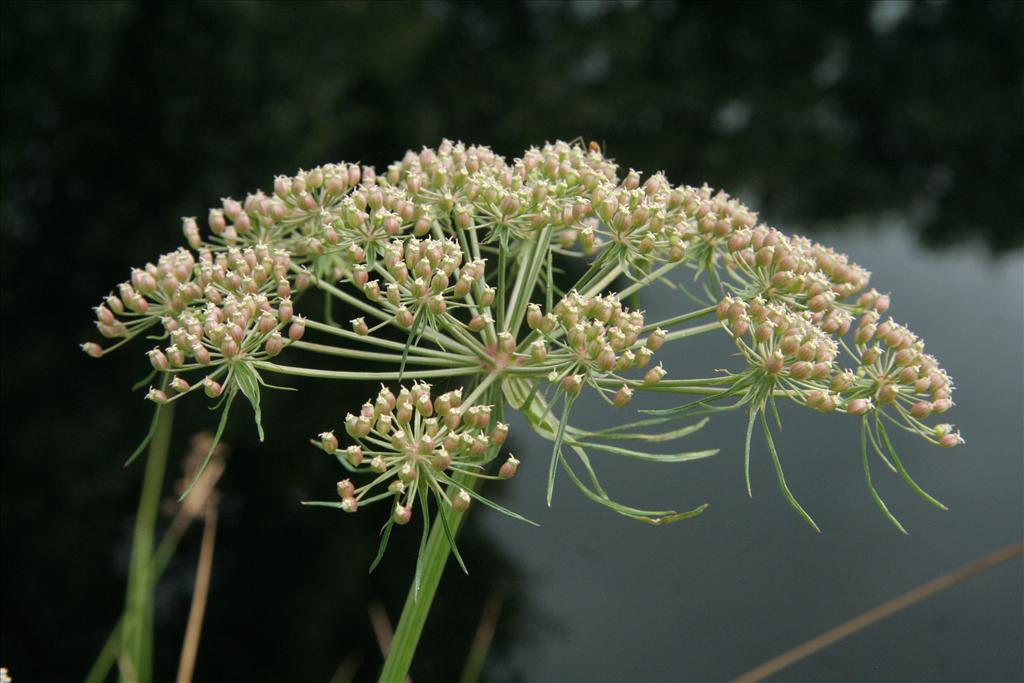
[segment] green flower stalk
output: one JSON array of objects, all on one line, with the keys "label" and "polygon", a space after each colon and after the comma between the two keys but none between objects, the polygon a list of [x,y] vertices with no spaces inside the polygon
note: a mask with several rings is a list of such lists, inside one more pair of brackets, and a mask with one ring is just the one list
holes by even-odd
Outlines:
[{"label": "green flower stalk", "polygon": [[[781,426],[776,401],[785,398],[815,411],[846,413],[861,418],[861,456],[871,497],[901,531],[871,482],[870,452],[930,502],[942,506],[914,482],[896,453],[888,430],[904,431],[944,447],[963,443],[953,426],[925,422],[951,408],[952,381],[913,333],[891,319],[881,321],[891,299],[869,288],[870,273],[827,247],[767,227],[737,199],[708,187],[673,186],[660,174],[624,173],[594,145],[552,142],[509,161],[488,149],[444,141],[437,148],[408,153],[380,174],[367,165],[329,164],[274,179],[272,193],[254,192],[241,201],[228,198],[209,211],[205,236],[193,216],[183,219],[184,246],[135,271],[96,307],[97,329],[113,345],[83,344],[83,350],[96,358],[141,335],[158,342],[147,354],[156,381],[146,398],[163,405],[202,392],[223,406],[218,437],[239,392],[250,402],[262,437],[260,394],[273,374],[355,382],[385,381],[379,393],[343,421],[346,443],[329,430],[313,440],[352,476],[337,483],[337,499],[312,503],[352,513],[377,503],[387,506],[378,563],[394,526],[405,526],[419,509],[424,529],[416,578],[385,677],[403,678],[448,551],[466,568],[454,544],[459,524],[472,499],[520,519],[479,492],[484,481],[512,478],[521,461],[503,451],[509,434],[504,411],[517,410],[553,446],[547,460],[549,505],[560,471],[590,500],[636,520],[659,525],[700,514],[707,504],[687,510],[637,508],[614,500],[606,492],[590,459],[594,452],[663,463],[710,457],[718,450],[649,453],[644,444],[682,440],[720,411],[746,410],[745,463],[748,489],[753,432],[759,423],[784,496],[808,523],[818,528],[789,489],[771,432]],[[707,333],[723,334],[722,356],[738,356],[743,366],[704,377],[677,377],[658,355],[664,345]],[[627,406],[637,391],[661,395],[667,406],[593,432],[571,425],[573,405],[582,392],[594,392],[614,410]],[[681,310],[665,320],[651,321],[639,310],[645,289],[671,287]],[[335,371],[317,365],[323,355],[391,364],[389,372]],[[583,263],[583,274],[572,283],[564,268],[572,259]],[[338,304],[357,312],[346,325],[332,318]],[[457,380],[464,386],[438,393],[428,381]]]}]

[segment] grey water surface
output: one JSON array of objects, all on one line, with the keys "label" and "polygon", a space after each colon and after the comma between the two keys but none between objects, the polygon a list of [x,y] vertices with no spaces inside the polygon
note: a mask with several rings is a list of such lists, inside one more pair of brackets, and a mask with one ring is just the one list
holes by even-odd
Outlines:
[{"label": "grey water surface", "polygon": [[[564,475],[557,482],[553,507],[545,510],[544,494],[550,443],[525,434],[529,428],[522,419],[513,423],[514,448],[523,462],[505,503],[544,525],[538,530],[492,514],[483,522],[507,553],[524,567],[530,596],[551,623],[543,637],[516,651],[513,659],[537,681],[584,680],[710,681],[730,678],[876,605],[1022,537],[1022,259],[1016,254],[997,260],[973,244],[941,252],[922,250],[897,223],[879,222],[815,235],[875,273],[873,286],[894,293],[891,314],[919,334],[956,381],[956,408],[947,415],[963,432],[967,445],[947,451],[902,433],[895,438],[899,453],[918,483],[950,507],[946,513],[925,502],[873,458],[874,478],[880,493],[911,534],[901,536],[876,507],[865,486],[859,447],[859,421],[843,415],[824,416],[797,406],[782,406],[783,432],[776,439],[790,487],[823,529],[819,536],[782,499],[767,450],[755,431],[752,471],[754,499],[746,497],[742,467],[745,421],[741,411],[718,416],[675,451],[721,447],[714,458],[678,464],[642,463],[596,452],[591,457],[611,497],[643,507],[688,509],[705,500],[712,506],[700,517],[658,529],[622,518],[585,500]],[[775,676],[777,681],[989,681],[1022,679],[1021,561],[1016,559],[920,603]],[[668,344],[659,354],[672,377],[707,376],[717,367],[738,368],[725,334],[713,333]],[[678,294],[664,290],[642,301],[652,321],[679,311]],[[575,407],[573,417],[582,426],[604,426],[611,409],[593,402]],[[660,398],[637,406],[673,405]]]}]

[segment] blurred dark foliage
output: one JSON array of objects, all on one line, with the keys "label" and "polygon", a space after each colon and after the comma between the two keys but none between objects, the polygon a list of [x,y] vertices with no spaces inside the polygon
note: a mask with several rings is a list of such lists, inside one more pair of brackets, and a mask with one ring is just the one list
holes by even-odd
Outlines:
[{"label": "blurred dark foliage", "polygon": [[[644,171],[665,170],[671,180],[725,187],[760,209],[766,220],[800,232],[894,211],[930,244],[984,240],[994,252],[1021,246],[1024,230],[1004,208],[1024,187],[1023,5],[1019,3],[810,4],[530,3],[394,3],[215,3],[185,4],[5,3],[2,12],[2,151],[3,469],[3,638],[0,660],[25,680],[76,680],[82,676],[119,613],[141,469],[119,467],[145,430],[150,408],[126,389],[145,373],[139,347],[96,363],[74,346],[93,335],[89,310],[130,269],[179,244],[178,215],[204,214],[221,197],[268,186],[272,175],[339,159],[384,165],[410,149],[447,137],[488,144],[507,156],[548,139],[581,137],[602,142],[609,154]],[[301,413],[289,409],[290,396],[271,395],[265,408],[270,428],[267,444],[257,445],[249,419],[234,420],[213,586],[197,672],[205,680],[327,680],[348,652],[362,657],[359,677],[372,677],[380,663],[365,610],[375,598],[396,618],[411,574],[416,534],[403,534],[378,573],[366,575],[380,518],[371,512],[352,517],[298,507],[297,500],[330,496],[337,469],[304,442],[361,402],[364,392],[304,384]],[[450,680],[458,673],[487,595],[497,584],[510,590],[488,671],[490,679],[522,676],[502,668],[502,652],[550,627],[552,617],[530,603],[513,558],[501,557],[471,522],[463,541],[473,574],[444,582],[413,673],[414,680]],[[175,666],[199,536],[192,534],[160,587],[157,670],[167,679]],[[184,452],[188,431],[211,426],[200,401],[179,412],[176,453]]]}]

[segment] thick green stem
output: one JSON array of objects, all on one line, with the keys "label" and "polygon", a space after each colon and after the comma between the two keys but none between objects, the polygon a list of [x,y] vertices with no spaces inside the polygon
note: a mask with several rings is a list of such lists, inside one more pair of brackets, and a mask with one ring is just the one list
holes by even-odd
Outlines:
[{"label": "thick green stem", "polygon": [[663,265],[645,277],[622,290],[618,294],[619,300],[624,300],[634,292],[638,291],[647,285],[662,277],[670,271],[678,266],[683,262],[670,262]]},{"label": "thick green stem", "polygon": [[[437,517],[421,559],[422,567],[418,586],[414,583],[411,587],[379,680],[384,683],[405,681],[434,597],[450,552],[450,547],[444,525]],[[492,387],[500,376],[492,374],[481,381],[465,400],[462,406],[470,406],[489,390],[495,393],[494,403],[499,421],[503,417],[501,391]],[[462,512],[447,506],[438,510],[437,515],[445,515],[453,538],[457,536],[466,511]],[[454,486],[474,491],[482,484],[480,477],[458,471],[452,478]]]},{"label": "thick green stem", "polygon": [[258,369],[281,374],[326,379],[361,381],[373,381],[432,378],[456,376],[478,375],[486,371],[479,367],[456,367],[434,370],[411,371],[402,373],[398,372],[361,372],[331,371],[280,365],[264,361],[256,361],[251,364]]},{"label": "thick green stem", "polygon": [[644,326],[643,332],[649,332],[658,328],[666,328],[671,327],[677,324],[701,317],[707,315],[716,311],[717,306],[713,305],[694,311],[650,324]]},{"label": "thick green stem", "polygon": [[121,632],[121,656],[127,659],[138,680],[151,680],[153,640],[153,593],[155,585],[155,576],[152,563],[156,517],[165,474],[173,420],[173,404],[159,406],[156,429],[149,449],[141,496],[134,530],[125,611]]},{"label": "thick green stem", "polygon": [[[368,361],[378,361],[399,364],[404,360],[401,354],[396,354],[366,351],[361,349],[352,349],[301,341],[290,343],[291,348],[329,355],[352,358]],[[474,358],[452,354],[446,358],[424,357],[410,352],[405,358],[406,363],[413,364],[448,367],[455,365],[474,366],[478,365],[478,361]]]},{"label": "thick green stem", "polygon": [[721,323],[716,321],[702,325],[671,332],[664,337],[664,341],[667,342],[721,329]]},{"label": "thick green stem", "polygon": [[[188,518],[179,513],[172,522],[160,543],[152,558],[150,572],[154,585],[159,580],[175,552],[180,541],[189,524]],[[101,683],[106,680],[117,656],[124,619],[123,614],[118,620],[85,679],[86,683]]]},{"label": "thick green stem", "polygon": [[[438,519],[433,526],[424,554],[418,594],[414,585],[410,589],[395,634],[379,679],[380,683],[401,683],[405,681],[425,624],[434,597],[450,553],[450,547],[442,525]],[[456,535],[466,514],[447,506],[436,514],[445,514],[452,533]],[[479,485],[480,479],[466,474],[457,474],[452,478],[463,488],[474,489]]]}]

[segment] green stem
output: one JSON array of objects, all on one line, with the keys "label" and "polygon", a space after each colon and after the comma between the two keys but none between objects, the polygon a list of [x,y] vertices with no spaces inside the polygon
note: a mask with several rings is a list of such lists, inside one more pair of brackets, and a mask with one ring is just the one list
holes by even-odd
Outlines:
[{"label": "green stem", "polygon": [[635,282],[618,293],[619,300],[624,300],[634,292],[639,290],[663,276],[681,264],[681,262],[670,262],[663,265],[642,279]]},{"label": "green stem", "polygon": [[[379,683],[402,683],[406,679],[432,603],[450,552],[450,546],[439,519],[433,527],[424,552],[418,595],[414,585],[410,589],[382,671],[379,678]],[[438,515],[445,514],[453,535],[457,534],[466,513],[449,507],[438,511]],[[467,474],[459,473],[452,478],[463,488],[475,490],[480,480]]]},{"label": "green stem", "polygon": [[572,287],[581,293],[596,277],[603,273],[610,252],[608,249],[603,249],[591,263],[587,270]]},{"label": "green stem", "polygon": [[[373,352],[357,349],[352,349],[308,342],[300,341],[291,343],[290,347],[317,353],[342,357],[356,358],[367,361],[379,361],[400,364],[403,359],[401,354]],[[479,365],[476,359],[451,353],[447,358],[424,357],[410,352],[405,359],[405,363],[414,364],[447,367],[455,365]]]},{"label": "green stem", "polygon": [[667,342],[684,338],[716,330],[721,328],[721,323],[717,321],[709,323],[668,333],[663,340]]},{"label": "green stem", "polygon": [[553,229],[551,225],[546,225],[537,236],[537,240],[530,254],[528,262],[520,265],[521,273],[525,272],[524,285],[523,289],[518,291],[515,300],[509,323],[506,328],[516,337],[536,285],[541,269],[545,263],[544,254],[549,249],[550,237]]},{"label": "green stem", "polygon": [[[414,583],[411,587],[379,680],[384,683],[405,681],[451,548],[443,525],[438,517],[435,522],[422,557],[422,566],[418,586]],[[462,521],[467,511],[459,511],[451,507],[438,510],[437,515],[445,515],[453,537],[457,536]],[[497,374],[491,374],[481,381],[463,402],[464,406],[472,405],[481,396],[500,378]],[[452,477],[453,485],[474,491],[481,485],[481,478],[460,471]],[[499,419],[502,415],[500,402],[502,394],[498,389],[495,402]]]},{"label": "green stem", "polygon": [[153,596],[155,580],[152,563],[156,518],[165,474],[173,420],[173,404],[160,407],[154,436],[149,448],[141,496],[134,530],[124,617],[121,632],[121,655],[129,660],[139,680],[151,680],[153,641]]},{"label": "green stem", "polygon": [[396,372],[352,372],[323,370],[280,365],[264,361],[256,361],[252,363],[255,368],[281,374],[327,379],[377,381],[407,379],[418,379],[482,374],[485,370],[480,367],[454,367],[436,370],[415,371],[402,373]]},{"label": "green stem", "polygon": [[[327,325],[308,318],[305,322],[306,328],[320,331],[364,344],[370,344],[399,351],[403,351],[406,347],[405,343],[385,339],[372,335],[362,336],[344,329]],[[410,353],[439,358],[448,358],[452,357],[452,352],[428,348],[410,349]]]},{"label": "green stem", "polygon": [[649,324],[644,326],[642,332],[649,332],[659,328],[667,328],[677,324],[701,317],[716,311],[718,305],[713,305],[685,314]]},{"label": "green stem", "polygon": [[611,284],[622,274],[622,270],[620,266],[616,264],[611,268],[598,280],[581,293],[584,297],[590,297],[600,295],[603,290]]},{"label": "green stem", "polygon": [[503,239],[501,243],[502,247],[498,254],[498,292],[495,298],[497,302],[497,312],[498,318],[495,322],[499,330],[507,330],[505,318],[505,275],[506,261],[509,249],[508,243]]},{"label": "green stem", "polygon": [[[184,533],[187,529],[189,522],[179,513],[166,532],[152,558],[150,571],[154,584],[159,581],[170,560],[173,556]],[[102,683],[107,679],[108,675],[116,660],[125,616],[121,614],[85,679],[85,683]]]}]

